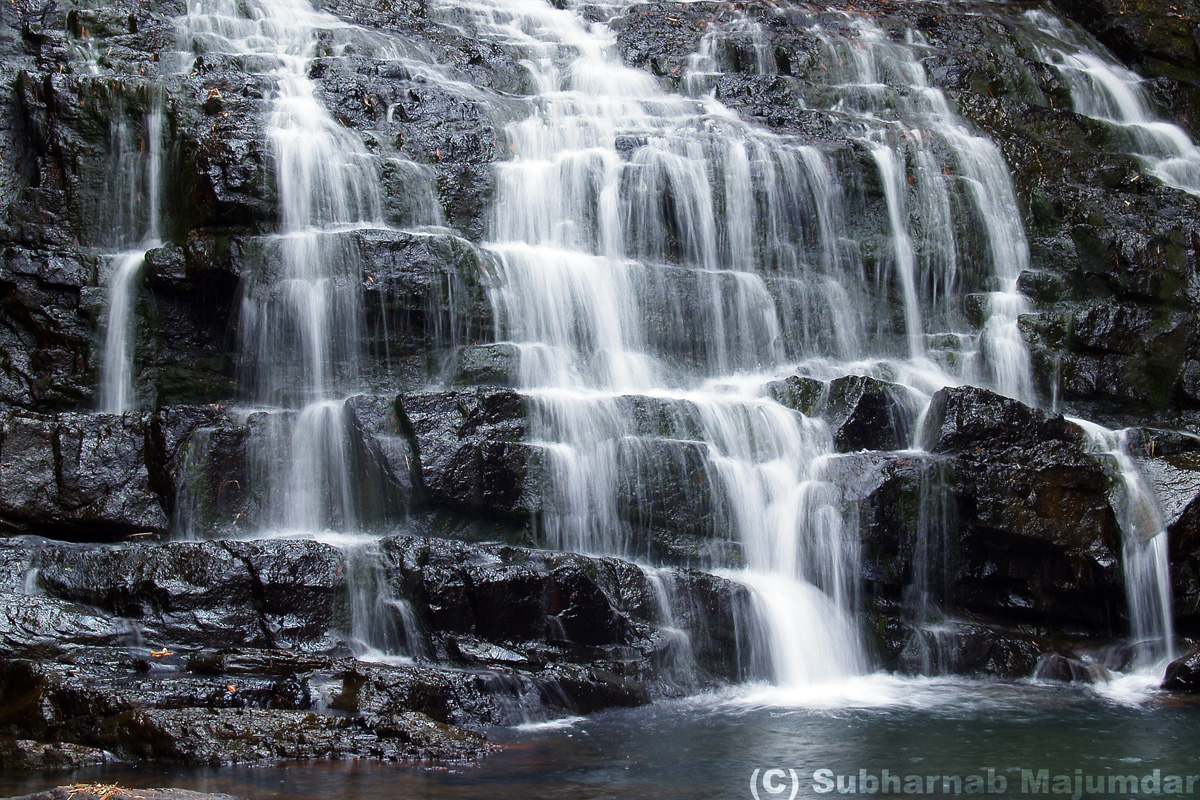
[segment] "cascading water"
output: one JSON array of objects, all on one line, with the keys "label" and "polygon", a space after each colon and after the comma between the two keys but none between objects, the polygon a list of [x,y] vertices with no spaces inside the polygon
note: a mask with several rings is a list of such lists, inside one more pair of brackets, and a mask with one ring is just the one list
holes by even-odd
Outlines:
[{"label": "cascading water", "polygon": [[1132,667],[1160,677],[1163,665],[1175,657],[1174,627],[1171,611],[1171,583],[1168,565],[1168,534],[1157,500],[1129,452],[1126,431],[1113,431],[1085,420],[1072,419],[1085,431],[1093,451],[1111,458],[1117,479],[1113,492],[1113,501],[1122,533],[1122,560],[1134,655]]},{"label": "cascading water", "polygon": [[[258,269],[243,283],[238,346],[239,380],[251,407],[242,411],[242,422],[254,428],[251,477],[265,501],[255,535],[320,537],[343,550],[347,614],[339,632],[356,656],[377,660],[424,653],[410,609],[388,590],[378,547],[358,535],[372,515],[386,515],[389,509],[363,508],[364,479],[345,396],[363,389],[359,358],[364,324],[361,291],[363,263],[355,236],[366,229],[386,229],[377,161],[357,134],[338,123],[321,103],[309,74],[320,34],[341,34],[362,39],[358,44],[393,59],[400,57],[381,36],[370,37],[301,0],[265,0],[247,3],[230,0],[193,0],[180,28],[185,50],[209,59],[255,57],[275,84],[266,129],[273,159],[279,214],[277,233],[257,239]],[[183,535],[196,535],[205,510],[185,487],[178,498],[176,523]],[[414,225],[441,221],[425,182],[413,180],[414,203],[427,199],[432,207],[413,211]],[[192,450],[203,450],[212,432],[203,428],[192,441]],[[202,462],[186,465],[202,476]]]},{"label": "cascading water", "polygon": [[[977,354],[963,354],[967,360],[980,362],[965,369],[944,362],[939,366],[1027,403],[1035,403],[1028,355],[1017,328],[1017,316],[1029,308],[1016,286],[1018,275],[1030,265],[1028,247],[1008,167],[992,141],[972,133],[950,108],[943,92],[930,85],[919,55],[929,46],[917,32],[908,30],[904,42],[889,38],[880,27],[864,19],[853,19],[847,32],[835,35],[818,26],[814,30],[824,43],[832,94],[832,110],[849,116],[877,165],[886,203],[892,250],[891,269],[899,286],[910,358],[916,364],[928,356],[927,337],[924,329],[934,323],[952,331],[963,328],[954,305],[960,293],[973,287],[985,288],[986,318]],[[914,234],[912,218],[922,221]],[[942,385],[952,378],[937,376]]]},{"label": "cascading water", "polygon": [[[650,498],[669,485],[689,496],[712,493],[692,527],[739,542],[746,567],[723,573],[751,588],[753,617],[742,628],[762,634],[751,647],[761,676],[795,687],[861,672],[867,666],[854,621],[856,542],[841,515],[839,489],[824,477],[833,450],[829,427],[764,397],[767,381],[796,371],[823,379],[866,371],[915,386],[921,395],[968,378],[988,381],[1010,395],[1032,400],[1027,356],[1016,332],[1016,276],[1028,265],[1027,249],[1008,171],[994,145],[970,133],[926,80],[916,54],[921,41],[893,42],[868,21],[855,21],[847,34],[822,36],[834,62],[851,65],[831,76],[830,108],[858,131],[881,182],[887,229],[870,232],[886,251],[870,257],[858,243],[871,224],[852,213],[865,180],[845,182],[844,171],[866,174],[855,150],[833,152],[749,126],[702,91],[727,51],[711,36],[730,35],[755,42],[754,22],[724,26],[705,40],[686,80],[693,97],[665,94],[649,76],[619,63],[608,30],[543,2],[500,3],[483,0],[454,7],[457,21],[468,11],[480,36],[517,49],[536,89],[530,116],[505,127],[505,147],[514,157],[497,166],[496,199],[487,245],[499,274],[492,296],[499,340],[520,347],[520,384],[532,407],[534,438],[546,454],[549,511],[541,522],[547,543],[564,549],[640,556],[657,523]],[[953,295],[971,286],[981,289],[990,314],[982,336],[933,333],[965,329]],[[931,355],[930,341],[975,347]],[[914,234],[909,225],[916,214],[935,221]],[[758,48],[753,62],[768,70],[772,59]],[[902,315],[889,316],[890,298],[899,298]],[[967,274],[968,259],[984,265]]]},{"label": "cascading water", "polygon": [[140,274],[148,251],[161,245],[161,201],[163,150],[163,111],[159,101],[144,118],[144,130],[131,131],[126,120],[120,119],[113,127],[112,140],[116,151],[114,177],[109,190],[119,211],[111,233],[119,251],[110,256],[109,276],[107,280],[107,307],[104,316],[104,342],[99,385],[98,409],[104,413],[121,414],[135,407],[136,393],[133,381],[133,360],[134,308]]},{"label": "cascading water", "polygon": [[1076,112],[1105,122],[1120,134],[1117,146],[1135,155],[1142,163],[1147,172],[1170,186],[1200,196],[1200,150],[1182,128],[1166,121],[1154,113],[1140,76],[1121,65],[1097,43],[1045,11],[1031,10],[1025,15],[1041,35],[1035,45],[1038,58],[1058,70],[1067,81]]},{"label": "cascading water", "polygon": [[676,617],[676,609],[680,601],[674,589],[674,575],[668,569],[643,567],[644,573],[653,593],[661,631],[665,641],[658,659],[660,669],[667,679],[682,688],[689,689],[698,685],[696,661],[691,638],[687,630],[680,626]]},{"label": "cascading water", "polygon": [[347,27],[335,18],[319,13],[302,0],[272,0],[251,3],[195,1],[182,25],[188,49],[208,57],[257,55],[269,66],[275,86],[267,128],[276,175],[279,213],[278,234],[263,241],[263,265],[244,285],[239,326],[239,378],[249,401],[270,415],[259,457],[258,481],[267,487],[267,529],[311,532],[326,529],[354,530],[360,525],[343,397],[358,387],[361,316],[360,261],[350,232],[367,227],[383,227],[376,164],[357,135],[336,122],[318,99],[308,70],[316,52],[318,31]]},{"label": "cascading water", "polygon": [[[534,88],[528,116],[506,125],[493,205],[485,247],[493,263],[496,339],[520,351],[519,380],[547,472],[541,534],[555,548],[653,559],[655,533],[664,523],[654,498],[669,489],[695,510],[688,534],[735,541],[741,556],[700,558],[752,592],[744,620],[750,675],[797,687],[861,673],[868,665],[856,626],[858,539],[843,515],[831,434],[825,422],[788,409],[769,396],[768,383],[794,373],[822,380],[860,373],[893,381],[922,402],[941,386],[971,381],[1033,403],[1029,361],[1015,323],[1026,303],[1014,287],[1030,258],[1011,181],[997,147],[969,130],[925,77],[921,36],[891,37],[868,19],[845,15],[834,26],[801,17],[821,44],[829,82],[807,99],[846,126],[849,144],[819,146],[747,124],[707,93],[725,63],[749,42],[753,70],[771,72],[775,61],[754,21],[741,18],[709,30],[682,81],[690,95],[666,94],[650,76],[619,63],[609,30],[540,0],[478,1],[441,12],[483,38],[517,50]],[[266,423],[258,476],[268,488],[265,533],[362,528],[343,397],[359,385],[359,257],[349,232],[384,227],[371,154],[319,104],[308,71],[318,33],[342,24],[297,0],[263,0],[249,6],[221,1],[192,7],[184,29],[197,52],[263,56],[278,83],[269,124],[281,209],[278,233],[266,240],[263,270],[245,285],[240,330],[241,381]],[[670,648],[680,682],[690,681],[691,644],[682,633]],[[667,629],[673,629],[672,595],[652,570]],[[399,648],[395,601],[381,640]],[[959,300],[965,293],[979,301],[974,331]],[[373,637],[357,627],[347,635],[361,644]]]}]

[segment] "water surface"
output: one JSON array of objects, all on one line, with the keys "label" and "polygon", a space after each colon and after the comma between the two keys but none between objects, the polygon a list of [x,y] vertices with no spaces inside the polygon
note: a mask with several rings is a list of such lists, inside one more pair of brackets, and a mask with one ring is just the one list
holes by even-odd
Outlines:
[{"label": "water surface", "polygon": [[[102,781],[137,787],[166,785],[259,798],[494,798],[504,800],[621,798],[634,800],[751,797],[751,778],[758,769],[760,797],[790,796],[790,770],[796,771],[800,797],[819,796],[812,775],[823,768],[835,775],[879,774],[968,776],[992,770],[1010,784],[1001,797],[1040,796],[1022,791],[1021,770],[1049,770],[1048,774],[1121,775],[1200,775],[1200,701],[1147,691],[1143,682],[1128,678],[1101,691],[1083,687],[953,679],[903,679],[877,675],[798,693],[755,687],[492,733],[505,749],[478,765],[434,768],[360,762],[287,763],[269,766],[190,769],[144,766],[80,771],[67,776],[3,777],[0,792],[18,794],[75,781]],[[773,796],[761,786],[765,769],[783,769],[784,792]],[[1140,795],[1093,793],[1089,797],[1124,797]],[[939,784],[932,796],[946,796]]]}]

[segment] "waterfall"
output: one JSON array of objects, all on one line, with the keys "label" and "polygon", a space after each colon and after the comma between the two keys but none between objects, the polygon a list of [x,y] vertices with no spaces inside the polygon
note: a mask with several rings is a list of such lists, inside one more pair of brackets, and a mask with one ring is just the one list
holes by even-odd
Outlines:
[{"label": "waterfall", "polygon": [[1140,76],[1116,62],[1097,42],[1067,26],[1063,21],[1044,11],[1030,10],[1025,15],[1041,35],[1035,51],[1039,59],[1057,69],[1068,84],[1075,112],[1106,122],[1118,135],[1118,147],[1136,156],[1147,172],[1170,186],[1200,197],[1200,150],[1182,128],[1163,120],[1153,112]]},{"label": "waterfall", "polygon": [[1168,565],[1168,535],[1157,499],[1129,453],[1126,431],[1113,431],[1085,420],[1073,419],[1085,431],[1094,452],[1105,455],[1112,460],[1116,478],[1112,501],[1122,533],[1122,559],[1127,603],[1130,620],[1130,635],[1134,649],[1133,668],[1161,674],[1161,667],[1176,656],[1171,601],[1171,583]]},{"label": "waterfall", "polygon": [[[714,565],[752,591],[742,628],[763,676],[789,687],[825,682],[865,671],[866,659],[856,626],[858,538],[842,515],[839,488],[824,476],[834,444],[826,422],[787,409],[765,395],[770,379],[797,373],[824,379],[865,372],[910,385],[920,395],[970,379],[1032,401],[1027,355],[1016,331],[1016,316],[1026,309],[1014,286],[1029,257],[1010,177],[996,146],[969,131],[923,74],[920,37],[892,41],[872,22],[858,18],[836,36],[809,23],[832,55],[827,109],[843,119],[872,159],[868,165],[855,147],[820,147],[746,123],[706,92],[733,51],[720,37],[748,42],[755,55],[738,62],[765,73],[776,67],[755,22],[744,18],[708,31],[681,82],[689,95],[667,93],[651,77],[620,62],[610,29],[539,0],[475,0],[439,10],[481,38],[514,49],[535,87],[525,116],[504,126],[501,149],[512,157],[497,164],[495,198],[485,246],[496,262],[495,339],[520,349],[520,386],[531,406],[532,440],[545,455],[547,508],[539,531],[551,547],[644,558],[658,524],[685,525],[692,535],[727,537],[740,547],[742,566]],[[964,290],[982,295],[988,319],[980,333],[970,333],[957,302]],[[652,506],[667,487],[692,516],[663,521]],[[862,208],[884,206],[885,229],[877,229]]]},{"label": "waterfall", "polygon": [[340,547],[343,558],[343,575],[345,583],[345,603],[341,635],[355,657],[361,660],[389,663],[411,663],[410,655],[423,653],[423,643],[409,607],[405,601],[394,597],[383,566],[383,554],[373,540],[361,541],[332,540]]},{"label": "waterfall", "polygon": [[359,387],[359,354],[362,314],[359,285],[361,261],[350,233],[356,229],[383,227],[376,162],[356,133],[337,122],[319,100],[308,70],[317,50],[318,31],[348,27],[333,17],[316,11],[303,0],[263,0],[247,3],[230,0],[192,0],[181,28],[186,48],[210,57],[219,54],[260,56],[274,82],[267,133],[274,165],[279,213],[277,232],[263,241],[263,264],[243,283],[238,333],[239,380],[247,401],[271,415],[257,457],[260,466],[255,480],[266,489],[267,529],[314,532],[327,529],[356,530],[360,523],[350,445],[350,421],[342,398]]},{"label": "waterfall", "polygon": [[107,193],[118,211],[109,234],[118,250],[109,257],[109,275],[107,281],[107,301],[103,324],[104,336],[98,393],[98,408],[102,413],[121,414],[136,407],[136,392],[133,381],[134,310],[140,275],[147,251],[162,245],[160,192],[162,187],[163,145],[163,112],[161,100],[156,98],[152,110],[144,117],[144,130],[130,130],[127,120],[121,117],[113,125],[112,141],[116,151],[113,178]]},{"label": "waterfall", "polygon": [[[930,84],[919,56],[929,47],[919,32],[908,31],[903,42],[890,37],[871,20],[855,17],[848,24],[853,36],[814,28],[824,45],[835,111],[848,116],[875,160],[885,195],[892,247],[891,267],[899,285],[910,360],[919,364],[928,357],[925,329],[928,325],[962,326],[952,305],[960,292],[975,290],[985,296],[986,319],[976,353],[962,354],[979,369],[961,371],[962,377],[1027,403],[1035,403],[1029,358],[1017,328],[1017,318],[1030,307],[1016,287],[1018,276],[1029,267],[1029,250],[1011,176],[998,148],[988,139],[974,133],[951,109],[944,94]],[[990,268],[982,271],[972,263],[984,263]]]},{"label": "waterfall", "polygon": [[697,667],[691,634],[679,623],[676,610],[680,602],[674,583],[674,575],[670,570],[643,566],[642,569],[654,597],[656,614],[660,632],[664,639],[664,646],[657,659],[659,668],[665,679],[680,687],[690,689],[698,685]]},{"label": "waterfall", "polygon": [[[664,526],[693,538],[728,540],[737,556],[696,559],[749,590],[737,627],[746,634],[751,675],[794,688],[862,674],[869,665],[857,625],[859,545],[830,464],[836,448],[827,421],[786,407],[769,396],[768,383],[793,374],[827,381],[850,374],[894,381],[922,399],[942,387],[971,381],[1034,404],[1030,362],[1016,323],[1029,306],[1015,287],[1030,258],[1012,180],[999,150],[956,115],[921,65],[928,45],[917,31],[891,37],[870,18],[848,14],[834,27],[797,13],[819,43],[828,78],[801,101],[845,125],[845,141],[819,143],[745,121],[718,101],[712,87],[726,64],[747,45],[754,55],[738,65],[766,74],[778,67],[756,22],[743,17],[707,31],[676,94],[619,59],[611,29],[543,0],[470,0],[429,9],[493,45],[508,48],[527,70],[531,93],[498,133],[494,191],[483,246],[490,263],[494,340],[520,352],[518,384],[529,408],[531,439],[546,470],[538,534],[551,547],[653,561],[655,537]],[[350,27],[298,0],[192,0],[183,30],[188,49],[208,55],[257,56],[274,80],[267,125],[280,211],[275,233],[262,238],[262,262],[243,285],[238,342],[239,379],[252,414],[264,415],[255,479],[265,491],[263,532],[311,534],[366,527],[346,395],[364,387],[359,352],[363,320],[356,230],[386,228],[375,156],[324,107],[309,72],[323,34]],[[420,633],[407,605],[381,589],[377,550],[347,551],[351,609],[344,637],[363,653],[413,653]],[[1155,585],[1166,565],[1142,533],[1125,543],[1135,638],[1169,642],[1169,599]],[[648,567],[680,683],[691,681],[691,644],[676,623],[675,600],[662,573]],[[920,624],[933,618],[935,583],[919,575]],[[980,318],[970,322],[962,297],[979,300]],[[1124,528],[1153,530],[1140,510]],[[1126,497],[1143,497],[1134,477],[1124,478]],[[667,491],[681,510],[660,508]],[[141,259],[123,272],[132,283]]]}]

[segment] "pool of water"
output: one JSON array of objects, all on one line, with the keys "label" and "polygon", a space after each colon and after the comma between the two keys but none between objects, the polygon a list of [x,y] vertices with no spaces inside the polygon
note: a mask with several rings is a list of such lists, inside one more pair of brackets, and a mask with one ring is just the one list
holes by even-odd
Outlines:
[{"label": "pool of water", "polygon": [[1101,688],[1012,682],[898,678],[880,675],[800,692],[758,687],[494,732],[504,749],[476,766],[435,768],[357,762],[289,763],[266,766],[193,769],[119,766],[54,776],[0,776],[2,794],[19,794],[72,782],[116,782],[130,787],[173,786],[259,798],[493,798],[500,800],[607,798],[655,799],[806,797],[861,795],[938,796],[978,793],[994,797],[1200,797],[1200,701],[1156,692],[1134,677]]}]

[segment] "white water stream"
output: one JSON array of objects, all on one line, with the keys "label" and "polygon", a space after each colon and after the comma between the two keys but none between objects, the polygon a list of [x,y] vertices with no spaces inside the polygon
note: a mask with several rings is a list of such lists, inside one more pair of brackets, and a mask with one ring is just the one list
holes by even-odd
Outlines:
[{"label": "white water stream", "polygon": [[1200,150],[1182,128],[1163,119],[1153,109],[1141,77],[1122,65],[1095,42],[1047,12],[1033,9],[1025,15],[1047,40],[1038,45],[1038,53],[1043,61],[1055,67],[1066,78],[1076,112],[1106,122],[1119,134],[1121,147],[1138,158],[1148,173],[1170,186],[1200,196]]},{"label": "white water stream", "polygon": [[[833,442],[825,422],[797,414],[763,395],[772,377],[799,372],[822,378],[867,371],[907,385],[925,398],[940,386],[972,379],[1031,402],[1028,359],[1015,328],[1023,303],[1014,286],[1029,257],[1008,170],[994,145],[969,131],[925,78],[919,38],[896,42],[864,18],[833,34],[814,26],[830,56],[829,106],[868,148],[872,164],[749,125],[702,91],[719,66],[720,43],[707,38],[684,81],[694,95],[666,94],[650,76],[621,63],[607,28],[537,0],[477,0],[453,5],[456,20],[468,15],[478,36],[517,49],[536,89],[528,116],[505,127],[503,149],[513,156],[499,165],[487,249],[495,256],[500,280],[493,294],[498,340],[515,343],[522,353],[520,384],[534,407],[534,438],[547,454],[551,510],[542,525],[548,543],[569,550],[638,556],[653,520],[631,519],[628,504],[685,474],[684,482],[711,487],[716,511],[708,525],[742,545],[746,568],[724,573],[753,592],[747,620],[761,676],[790,687],[826,682],[862,672],[868,667],[855,622],[857,543],[841,513],[839,489],[824,477]],[[876,231],[856,229],[853,189],[873,168],[881,186],[888,227]],[[972,336],[956,310],[957,292],[982,291],[989,314],[982,336]],[[723,27],[722,32],[756,40],[753,22]],[[864,238],[883,243],[882,253],[864,253]],[[635,410],[647,403],[657,409],[650,422]],[[771,60],[758,48],[755,62],[765,71]]]},{"label": "white water stream", "polygon": [[134,338],[136,330],[134,313],[138,286],[147,251],[161,245],[161,194],[163,161],[163,112],[161,104],[157,104],[144,118],[144,130],[132,130],[123,118],[114,125],[113,136],[115,155],[114,184],[109,191],[116,196],[118,211],[111,233],[120,249],[109,258],[107,310],[103,321],[104,339],[97,407],[102,413],[121,414],[136,408],[136,390],[134,386]]},{"label": "white water stream", "polygon": [[[702,506],[701,535],[725,536],[739,545],[746,566],[723,573],[746,586],[752,598],[740,627],[752,638],[753,675],[792,688],[859,675],[869,668],[856,621],[857,535],[842,516],[840,490],[828,477],[833,440],[826,422],[792,411],[766,396],[769,381],[796,373],[823,380],[865,373],[900,384],[922,399],[943,386],[970,381],[1034,403],[1029,360],[1016,326],[1026,304],[1015,284],[1029,257],[1011,179],[996,146],[972,132],[925,77],[921,36],[893,39],[865,16],[827,30],[811,22],[830,65],[828,83],[810,102],[842,123],[857,147],[821,147],[748,124],[706,92],[720,68],[721,35],[758,36],[750,20],[711,33],[682,81],[691,94],[668,94],[652,76],[622,64],[608,28],[541,0],[469,0],[430,8],[481,38],[518,52],[533,87],[526,115],[505,125],[496,144],[511,157],[498,163],[485,247],[494,262],[495,340],[514,344],[521,353],[519,383],[532,408],[533,443],[545,453],[547,505],[541,532],[550,545],[568,550],[639,557],[655,529],[654,509],[630,507],[677,482]],[[239,349],[246,400],[268,413],[269,444],[262,456],[268,499],[267,532],[356,531],[360,526],[344,404],[359,379],[359,257],[346,232],[384,226],[375,165],[359,137],[329,116],[309,75],[319,32],[349,27],[300,0],[192,0],[183,35],[194,52],[261,56],[276,83],[268,126],[281,212],[269,266],[244,286]],[[1129,597],[1139,632],[1163,613],[1140,589]],[[982,299],[982,331],[968,324],[959,301],[965,293]],[[754,61],[761,72],[774,67],[760,47]],[[372,638],[367,628],[353,628],[352,639]]]}]

